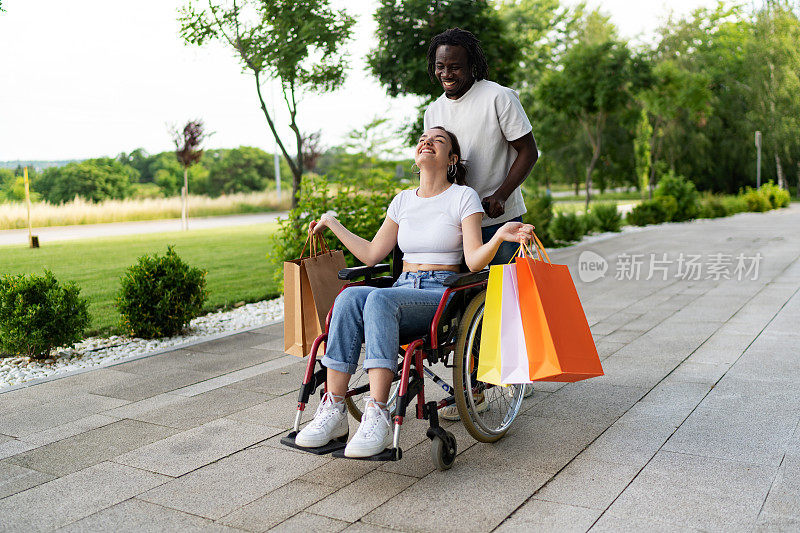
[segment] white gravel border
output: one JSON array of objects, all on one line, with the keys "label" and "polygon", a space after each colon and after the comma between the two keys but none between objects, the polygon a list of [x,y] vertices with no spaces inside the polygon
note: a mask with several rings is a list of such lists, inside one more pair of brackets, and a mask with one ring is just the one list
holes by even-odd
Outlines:
[{"label": "white gravel border", "polygon": [[229,311],[219,311],[194,319],[183,334],[168,338],[149,340],[120,336],[87,338],[71,347],[54,350],[53,357],[42,362],[19,356],[0,358],[0,393],[68,374],[73,374],[167,351],[173,350],[273,324],[283,320],[283,296],[272,300],[267,300],[245,305]]}]

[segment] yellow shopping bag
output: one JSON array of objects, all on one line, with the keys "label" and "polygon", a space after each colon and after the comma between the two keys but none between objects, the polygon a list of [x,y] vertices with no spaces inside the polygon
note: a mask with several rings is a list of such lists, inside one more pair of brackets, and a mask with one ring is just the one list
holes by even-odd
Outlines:
[{"label": "yellow shopping bag", "polygon": [[477,381],[501,385],[501,338],[500,334],[503,284],[503,265],[492,265],[490,269],[483,315],[477,376]]}]

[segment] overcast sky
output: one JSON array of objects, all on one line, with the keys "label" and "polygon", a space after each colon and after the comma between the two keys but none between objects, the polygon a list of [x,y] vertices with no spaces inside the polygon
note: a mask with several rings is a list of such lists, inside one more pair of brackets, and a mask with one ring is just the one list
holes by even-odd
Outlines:
[{"label": "overcast sky", "polygon": [[[168,127],[195,118],[203,119],[213,133],[208,147],[257,146],[271,152],[274,145],[258,105],[252,77],[243,73],[231,52],[217,44],[202,48],[185,46],[178,37],[177,10],[184,0],[139,0],[133,3],[116,0],[3,0],[6,13],[0,13],[0,161],[74,159],[103,156],[143,147],[151,153],[172,149]],[[396,123],[413,114],[416,98],[390,99],[365,68],[365,55],[375,45],[373,14],[377,0],[334,0],[335,5],[344,6],[358,20],[350,50],[351,67],[346,84],[338,92],[322,95],[304,95],[297,121],[303,131],[322,130],[322,143],[328,146],[338,144],[349,132],[378,116],[387,116]],[[607,0],[594,3],[611,15],[623,37],[631,38],[651,34],[671,8],[680,15],[702,5],[712,5],[714,0],[638,0]],[[278,117],[286,133],[286,115],[278,107]]]}]

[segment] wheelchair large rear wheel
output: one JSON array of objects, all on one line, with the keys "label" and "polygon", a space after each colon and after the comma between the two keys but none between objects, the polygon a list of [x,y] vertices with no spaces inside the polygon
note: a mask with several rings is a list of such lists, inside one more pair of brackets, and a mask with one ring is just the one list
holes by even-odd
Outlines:
[{"label": "wheelchair large rear wheel", "polygon": [[456,406],[462,421],[472,437],[481,442],[495,442],[505,435],[518,413],[523,399],[523,385],[497,386],[479,381],[477,379],[481,329],[483,319],[486,291],[482,291],[469,302],[460,323],[455,350],[454,370],[454,382]]}]

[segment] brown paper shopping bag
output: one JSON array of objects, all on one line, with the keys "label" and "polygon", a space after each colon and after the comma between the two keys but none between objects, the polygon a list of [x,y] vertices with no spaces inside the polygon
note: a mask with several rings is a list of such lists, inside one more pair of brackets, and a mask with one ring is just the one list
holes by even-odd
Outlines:
[{"label": "brown paper shopping bag", "polygon": [[[308,355],[315,339],[324,332],[325,320],[336,296],[346,282],[338,279],[338,271],[347,267],[341,250],[330,251],[322,236],[312,235],[307,240],[299,259],[284,262],[284,344],[286,353],[300,357]],[[303,257],[310,241],[310,256]]]}]

